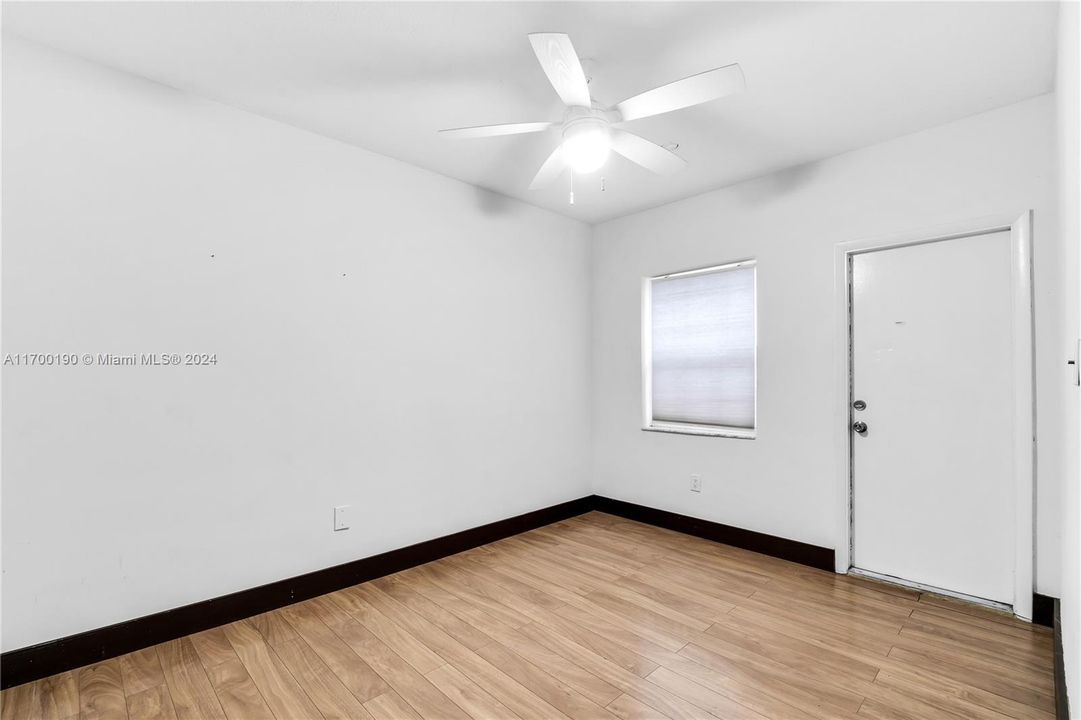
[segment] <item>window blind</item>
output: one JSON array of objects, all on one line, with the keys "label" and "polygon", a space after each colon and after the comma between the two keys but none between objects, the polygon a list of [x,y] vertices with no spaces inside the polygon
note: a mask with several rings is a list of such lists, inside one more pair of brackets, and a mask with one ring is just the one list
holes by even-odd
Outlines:
[{"label": "window blind", "polygon": [[740,428],[755,428],[755,272],[753,267],[738,266],[733,268],[655,279],[651,282],[652,417],[654,421]]}]

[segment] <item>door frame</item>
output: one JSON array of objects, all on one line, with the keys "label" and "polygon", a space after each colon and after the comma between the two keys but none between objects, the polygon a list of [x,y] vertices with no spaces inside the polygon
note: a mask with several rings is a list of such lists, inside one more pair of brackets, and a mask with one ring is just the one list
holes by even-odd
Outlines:
[{"label": "door frame", "polygon": [[845,458],[839,464],[836,482],[838,517],[838,541],[835,555],[836,573],[847,574],[852,566],[854,535],[852,423],[851,270],[851,258],[858,254],[1008,231],[1011,239],[1011,294],[1012,298],[1014,395],[1013,402],[1015,505],[1015,553],[1013,613],[1019,617],[1031,621],[1034,584],[1034,535],[1035,445],[1036,441],[1032,269],[1032,210],[1027,210],[1019,216],[992,216],[915,231],[838,243],[835,248],[836,350],[836,396],[837,458]]}]

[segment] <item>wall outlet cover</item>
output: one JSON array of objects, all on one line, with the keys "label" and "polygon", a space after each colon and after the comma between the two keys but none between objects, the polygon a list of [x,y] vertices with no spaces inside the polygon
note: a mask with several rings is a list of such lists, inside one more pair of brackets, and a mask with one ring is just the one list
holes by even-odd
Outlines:
[{"label": "wall outlet cover", "polygon": [[346,530],[350,527],[349,522],[349,510],[350,506],[338,506],[334,508],[334,531],[339,531]]}]

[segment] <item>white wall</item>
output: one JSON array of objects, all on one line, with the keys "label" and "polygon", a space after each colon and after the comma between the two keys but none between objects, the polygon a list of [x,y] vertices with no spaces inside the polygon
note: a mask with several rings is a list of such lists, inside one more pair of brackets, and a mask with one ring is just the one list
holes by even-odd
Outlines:
[{"label": "white wall", "polygon": [[[3,352],[212,352],[219,358],[216,367],[5,367],[3,421],[3,647],[5,651],[347,561],[589,494],[589,227],[365,151],[5,37],[3,46]],[[332,505],[353,506],[352,530],[331,532]]]},{"label": "white wall", "polygon": [[[3,52],[3,352],[215,352],[219,365],[208,368],[4,368],[3,373],[3,644],[8,650],[361,557],[586,494],[591,473],[598,493],[826,546],[835,546],[837,447],[834,417],[833,246],[837,242],[1035,208],[1039,411],[1038,590],[1058,595],[1060,479],[1071,461],[1065,437],[1070,397],[1061,392],[1066,248],[1056,241],[1055,98],[1048,96],[597,226],[589,227],[358,149],[5,37]],[[642,433],[640,422],[639,277],[744,258],[758,257],[760,304],[759,439],[751,441]],[[353,530],[331,533],[331,506],[353,505]],[[1063,606],[1077,628],[1076,574]],[[686,491],[691,472],[704,474],[703,494]]]},{"label": "white wall", "polygon": [[[846,431],[836,421],[834,244],[987,216],[1035,211],[1036,321],[1039,427],[1054,429],[1063,413],[1059,262],[1055,190],[1054,97],[1046,95],[957,122],[595,226],[593,261],[594,488],[600,494],[827,547],[836,547],[839,528],[836,481],[846,458],[837,456],[838,434]],[[757,258],[759,306],[758,438],[753,441],[653,433],[640,431],[640,277],[745,259]],[[1040,592],[1058,595],[1061,437],[1053,431],[1039,444],[1037,585]],[[688,475],[703,474],[702,494],[688,492]]]},{"label": "white wall", "polygon": [[[1056,82],[1059,172],[1060,234],[1064,255],[1062,271],[1067,291],[1062,295],[1067,310],[1063,319],[1063,339],[1070,347],[1065,348],[1065,357],[1075,356],[1077,339],[1081,336],[1081,301],[1078,288],[1081,269],[1081,137],[1081,6],[1077,2],[1060,4],[1058,63]],[[1063,384],[1067,413],[1062,429],[1067,451],[1062,473],[1064,483],[1062,528],[1063,554],[1061,593],[1062,631],[1068,694],[1076,718],[1081,712],[1081,595],[1081,467],[1078,444],[1080,438],[1081,389]]]}]

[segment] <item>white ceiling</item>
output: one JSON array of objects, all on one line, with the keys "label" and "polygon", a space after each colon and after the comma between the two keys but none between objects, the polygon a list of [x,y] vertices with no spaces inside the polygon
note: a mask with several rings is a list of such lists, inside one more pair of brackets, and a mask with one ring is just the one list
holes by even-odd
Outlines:
[{"label": "white ceiling", "polygon": [[[600,221],[964,117],[1052,90],[1057,10],[1053,3],[962,2],[958,3],[537,2],[340,3],[336,2],[3,3],[4,29],[83,57],[399,159],[588,222]],[[576,180],[576,205],[567,205],[567,179],[546,190],[530,191],[527,184],[558,140],[558,132],[467,141],[439,138],[434,131],[444,127],[561,118],[562,106],[537,63],[525,35],[538,31],[566,31],[586,64],[594,97],[606,105],[675,79],[737,61],[748,79],[746,94],[628,124],[628,128],[660,144],[675,143],[690,166],[673,177],[660,178],[616,156],[601,173]]]}]

